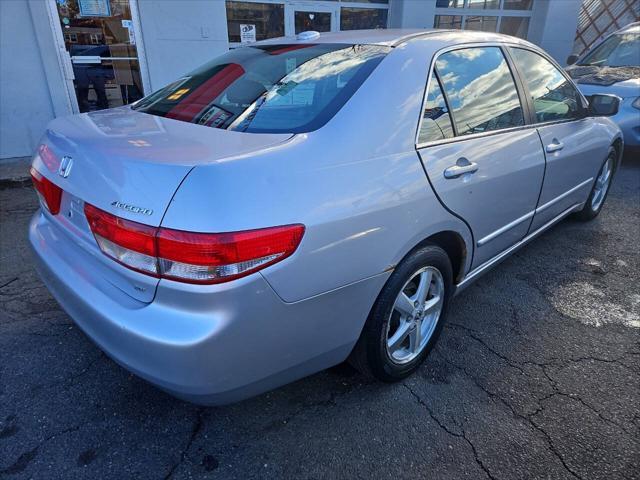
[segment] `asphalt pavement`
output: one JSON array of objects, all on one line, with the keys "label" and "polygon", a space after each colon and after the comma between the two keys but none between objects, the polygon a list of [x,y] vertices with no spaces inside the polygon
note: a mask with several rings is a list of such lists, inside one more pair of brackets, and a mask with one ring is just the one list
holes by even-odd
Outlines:
[{"label": "asphalt pavement", "polygon": [[58,306],[34,272],[26,240],[27,224],[37,206],[35,193],[21,181],[0,183],[0,477],[10,479],[155,479],[170,478],[253,479],[417,478],[434,479],[640,479],[640,160],[629,159],[619,171],[602,214],[589,224],[567,219],[493,270],[456,298],[440,341],[417,375],[393,385],[370,382],[344,364],[252,399],[226,407],[204,408],[176,400],[119,367],[90,342]]}]

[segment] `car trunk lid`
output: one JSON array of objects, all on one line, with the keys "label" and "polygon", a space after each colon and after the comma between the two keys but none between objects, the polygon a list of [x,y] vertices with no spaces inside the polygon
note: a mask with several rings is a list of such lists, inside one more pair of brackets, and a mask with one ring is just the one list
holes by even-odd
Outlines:
[{"label": "car trunk lid", "polygon": [[[179,185],[193,167],[217,162],[258,151],[286,141],[292,134],[250,134],[220,130],[136,112],[128,107],[61,118],[53,121],[48,127],[39,152],[34,158],[34,167],[46,178],[64,190],[60,213],[52,217],[65,231],[74,233],[70,237],[86,248],[92,248],[99,252],[83,212],[83,206],[86,202],[118,217],[156,227],[160,225],[165,212]],[[141,278],[142,274],[130,271],[105,257],[114,266],[108,280],[138,300],[151,302],[158,281],[153,277]]]}]

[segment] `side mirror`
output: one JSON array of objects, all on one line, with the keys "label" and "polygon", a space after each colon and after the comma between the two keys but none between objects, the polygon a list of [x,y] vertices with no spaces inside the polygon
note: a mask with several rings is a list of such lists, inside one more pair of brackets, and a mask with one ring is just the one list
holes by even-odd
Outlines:
[{"label": "side mirror", "polygon": [[614,95],[596,94],[589,97],[589,113],[593,116],[612,116],[617,114],[620,106],[620,98]]},{"label": "side mirror", "polygon": [[576,63],[579,58],[579,55],[575,54],[570,54],[566,61],[567,66],[568,65],[572,65]]}]

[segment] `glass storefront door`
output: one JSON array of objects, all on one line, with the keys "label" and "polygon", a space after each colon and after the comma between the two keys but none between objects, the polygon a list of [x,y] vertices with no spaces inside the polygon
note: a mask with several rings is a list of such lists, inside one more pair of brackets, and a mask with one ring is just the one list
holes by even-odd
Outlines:
[{"label": "glass storefront door", "polygon": [[74,77],[73,82],[79,110],[83,112],[98,110],[129,104],[143,97],[143,88],[134,27],[129,0],[55,0],[57,9],[59,23],[62,30],[65,48],[71,59]]},{"label": "glass storefront door", "polygon": [[337,21],[337,14],[338,10],[337,6],[324,6],[316,4],[303,4],[293,3],[286,6],[286,15],[289,26],[289,32],[294,35],[306,31],[330,32],[338,30]]}]

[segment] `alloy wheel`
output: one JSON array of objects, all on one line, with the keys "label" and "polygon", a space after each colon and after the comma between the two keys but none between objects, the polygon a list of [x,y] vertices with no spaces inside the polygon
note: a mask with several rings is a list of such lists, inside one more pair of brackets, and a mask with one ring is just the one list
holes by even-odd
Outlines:
[{"label": "alloy wheel", "polygon": [[591,204],[592,210],[597,211],[601,206],[603,202],[610,185],[612,176],[613,166],[613,161],[611,157],[609,157],[601,169],[595,184]]},{"label": "alloy wheel", "polygon": [[387,326],[387,352],[392,361],[399,364],[409,363],[421,354],[428,343],[435,330],[442,311],[445,293],[443,276],[437,268],[429,266],[415,272],[401,290],[396,298]]}]

